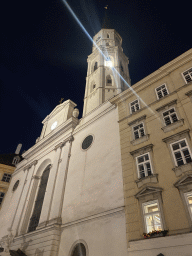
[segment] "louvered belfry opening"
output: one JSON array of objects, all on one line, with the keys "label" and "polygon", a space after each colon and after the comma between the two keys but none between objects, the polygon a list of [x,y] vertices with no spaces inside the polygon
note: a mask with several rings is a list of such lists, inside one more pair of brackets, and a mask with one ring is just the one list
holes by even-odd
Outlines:
[{"label": "louvered belfry opening", "polygon": [[51,165],[48,165],[44,171],[42,176],[37,196],[35,203],[35,204],[32,216],[30,219],[30,221],[28,231],[29,232],[35,231],[37,226],[38,226],[41,213],[43,203],[46,189],[47,184],[50,171],[50,169]]},{"label": "louvered belfry opening", "polygon": [[79,243],[75,246],[73,253],[72,252],[72,256],[86,256],[86,249],[84,245],[85,244]]}]

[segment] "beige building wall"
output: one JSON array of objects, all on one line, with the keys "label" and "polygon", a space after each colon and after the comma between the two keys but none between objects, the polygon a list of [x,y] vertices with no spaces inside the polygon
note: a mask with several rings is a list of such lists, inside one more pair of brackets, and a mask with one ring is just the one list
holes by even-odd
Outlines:
[{"label": "beige building wall", "polygon": [[[192,82],[187,82],[181,74],[192,67],[192,48],[182,55],[160,68],[119,95],[111,99],[111,103],[117,104],[119,113],[119,120],[121,147],[121,153],[124,187],[124,191],[128,248],[129,255],[156,255],[162,251],[155,250],[161,243],[159,239],[171,239],[168,243],[170,248],[179,245],[178,241],[172,239],[176,235],[189,233],[192,229],[192,210],[190,215],[190,213],[186,198],[184,196],[186,192],[192,191],[192,163],[185,164],[179,167],[171,149],[171,143],[186,139],[191,158],[192,146],[191,138],[192,134]],[[142,203],[158,200],[163,230],[169,230],[168,235],[164,238],[154,239],[153,249],[151,247],[150,239],[144,239],[143,235],[146,231]],[[140,178],[138,173],[136,161],[137,157],[149,153],[152,171],[152,175]],[[163,117],[163,113],[174,107],[177,117],[177,121],[166,126]],[[133,128],[143,122],[145,132],[145,136],[135,139]],[[166,84],[168,94],[159,99],[155,89],[164,84]],[[139,101],[140,108],[131,114],[130,103],[136,100]],[[165,255],[192,255],[192,254],[181,254],[178,248],[173,252],[164,250]],[[132,241],[146,240],[144,244],[137,244]],[[191,246],[189,251],[192,252],[192,245],[190,241]],[[184,246],[184,242],[180,247]]]},{"label": "beige building wall", "polygon": [[9,183],[7,178],[6,180],[8,181],[2,181],[4,174],[8,174],[12,175],[13,171],[14,173],[15,167],[13,166],[6,165],[4,164],[0,164],[0,195],[1,197],[3,192],[4,194],[4,195],[3,199],[0,199],[0,210],[3,203],[3,201],[5,197],[7,191],[9,187],[10,181]]}]

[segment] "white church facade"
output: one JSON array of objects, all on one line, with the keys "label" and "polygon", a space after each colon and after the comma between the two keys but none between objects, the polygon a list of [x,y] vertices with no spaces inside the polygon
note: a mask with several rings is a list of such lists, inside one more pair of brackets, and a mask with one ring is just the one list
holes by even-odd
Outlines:
[{"label": "white church facade", "polygon": [[[49,256],[107,256],[123,256],[127,254],[126,230],[120,143],[117,107],[107,100],[125,89],[124,84],[117,74],[112,73],[111,64],[124,77],[125,81],[130,82],[128,67],[128,59],[124,54],[121,46],[122,40],[118,33],[112,29],[103,29],[93,38],[98,47],[93,46],[92,52],[88,59],[88,67],[85,92],[83,116],[79,121],[78,116],[78,110],[75,103],[70,100],[65,101],[59,105],[44,119],[42,132],[35,145],[23,154],[24,160],[18,164],[12,178],[11,183],[0,212],[0,242],[5,251],[1,255],[8,255],[14,251],[20,250],[28,256],[36,255]],[[108,58],[104,59],[103,54]]]}]

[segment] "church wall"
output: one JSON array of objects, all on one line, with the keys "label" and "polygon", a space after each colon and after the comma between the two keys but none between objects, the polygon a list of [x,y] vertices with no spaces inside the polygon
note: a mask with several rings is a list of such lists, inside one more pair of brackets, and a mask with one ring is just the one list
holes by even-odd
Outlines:
[{"label": "church wall", "polygon": [[[63,210],[63,223],[67,223],[79,219],[115,208],[122,206],[124,203],[122,185],[122,178],[120,154],[118,130],[117,117],[117,110],[115,109],[88,125],[74,134],[74,141],[72,145],[71,157],[69,167]],[[94,140],[90,148],[86,151],[81,150],[81,145],[85,137],[92,134],[94,138]]]},{"label": "church wall", "polygon": [[119,212],[104,216],[93,218],[94,219],[84,221],[84,222],[62,227],[61,241],[60,244],[59,256],[70,256],[75,244],[80,242],[85,244],[86,250],[86,256],[96,256],[100,255],[123,256],[127,255],[126,241],[125,232],[125,223],[124,210]]}]

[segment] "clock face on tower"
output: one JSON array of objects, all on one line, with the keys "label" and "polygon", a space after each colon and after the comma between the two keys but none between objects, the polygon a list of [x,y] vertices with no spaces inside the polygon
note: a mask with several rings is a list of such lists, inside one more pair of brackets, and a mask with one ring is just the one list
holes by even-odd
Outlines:
[{"label": "clock face on tower", "polygon": [[54,130],[55,129],[57,125],[57,121],[55,121],[51,126],[51,130]]}]

